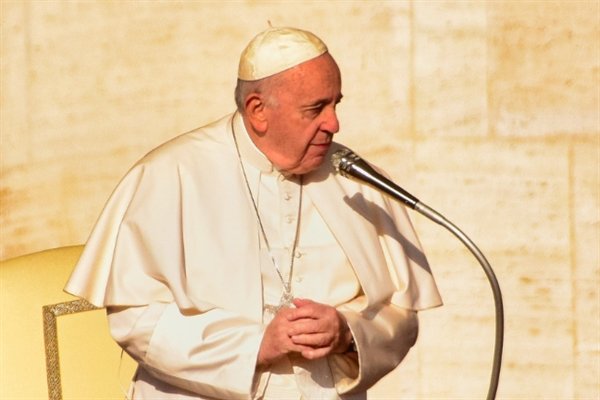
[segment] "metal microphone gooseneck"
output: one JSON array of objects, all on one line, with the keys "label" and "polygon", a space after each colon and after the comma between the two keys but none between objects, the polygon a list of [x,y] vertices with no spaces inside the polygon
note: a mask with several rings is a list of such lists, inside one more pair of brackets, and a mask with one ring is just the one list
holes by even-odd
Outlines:
[{"label": "metal microphone gooseneck", "polygon": [[495,399],[499,380],[502,358],[504,327],[504,317],[502,295],[497,279],[489,263],[483,254],[467,235],[462,232],[459,228],[439,213],[420,201],[415,197],[376,171],[365,161],[349,149],[343,149],[335,152],[331,158],[332,165],[342,176],[365,183],[399,201],[447,229],[459,239],[471,252],[479,262],[488,278],[493,293],[495,306],[495,342],[492,372],[488,391],[487,400]]}]

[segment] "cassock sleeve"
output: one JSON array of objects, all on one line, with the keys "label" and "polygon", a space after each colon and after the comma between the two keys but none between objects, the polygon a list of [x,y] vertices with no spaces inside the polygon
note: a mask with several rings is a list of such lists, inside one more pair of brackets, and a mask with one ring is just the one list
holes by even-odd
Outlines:
[{"label": "cassock sleeve", "polygon": [[244,399],[256,398],[261,395],[266,384],[267,374],[255,373],[256,361],[264,331],[263,325],[248,320],[233,313],[222,309],[213,309],[201,314],[183,315],[174,303],[154,303],[148,306],[134,307],[108,307],[108,318],[111,335],[148,373],[161,381],[193,393],[213,398]]},{"label": "cassock sleeve", "polygon": [[354,339],[358,354],[348,353],[331,355],[328,359],[338,394],[348,394],[364,392],[397,366],[402,360],[416,341],[418,329],[417,311],[401,308],[392,304],[382,304],[364,309],[367,301],[365,296],[360,296],[352,301],[337,308],[345,317]]}]

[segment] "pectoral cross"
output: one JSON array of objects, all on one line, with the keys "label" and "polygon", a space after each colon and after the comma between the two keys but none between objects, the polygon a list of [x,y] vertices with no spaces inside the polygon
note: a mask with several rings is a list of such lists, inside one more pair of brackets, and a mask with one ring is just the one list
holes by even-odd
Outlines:
[{"label": "pectoral cross", "polygon": [[264,310],[270,313],[274,316],[282,308],[288,308],[293,306],[294,297],[290,290],[285,289],[281,296],[280,301],[278,305],[264,304]]}]

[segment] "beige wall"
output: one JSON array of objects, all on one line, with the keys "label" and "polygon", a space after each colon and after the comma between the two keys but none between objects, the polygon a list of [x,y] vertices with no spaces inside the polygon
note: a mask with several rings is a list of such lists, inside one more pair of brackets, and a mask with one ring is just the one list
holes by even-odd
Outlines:
[{"label": "beige wall", "polygon": [[[2,1],[0,259],[52,247],[84,242],[109,193],[130,165],[148,150],[172,136],[208,122],[232,110],[237,56],[247,41],[270,21],[275,25],[292,25],[314,31],[327,42],[343,73],[345,98],[340,108],[342,132],[337,138],[390,171],[399,183],[459,225],[483,250],[497,273],[505,296],[506,342],[499,398],[597,399],[600,394],[599,151],[600,118],[599,99],[599,1],[336,1],[294,2],[226,1],[220,2]],[[493,306],[489,286],[476,260],[447,232],[418,215],[413,217],[438,279],[446,306],[423,313],[420,341],[404,364],[373,391],[376,398],[483,398],[487,390],[493,340]]]}]

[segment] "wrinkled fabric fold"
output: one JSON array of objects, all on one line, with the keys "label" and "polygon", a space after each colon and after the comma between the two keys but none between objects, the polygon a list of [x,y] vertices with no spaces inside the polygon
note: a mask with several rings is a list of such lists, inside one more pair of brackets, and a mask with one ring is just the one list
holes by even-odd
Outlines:
[{"label": "wrinkled fabric fold", "polygon": [[[98,306],[121,305],[142,305],[157,301],[175,301],[182,310],[206,311],[215,307],[228,309],[259,321],[262,313],[257,235],[246,233],[257,231],[255,218],[247,202],[247,195],[231,138],[230,115],[208,126],[177,137],[148,154],[132,168],[114,191],[92,233],[65,290]],[[404,208],[390,201],[374,190],[337,175],[327,162],[318,170],[305,176],[306,191],[347,255],[371,304],[390,298],[394,304],[409,309],[420,310],[440,305],[441,301],[430,269]],[[337,151],[342,146],[334,143],[330,151]]]},{"label": "wrinkled fabric fold", "polygon": [[[263,305],[258,228],[234,146],[232,126],[242,133],[243,123],[239,114],[232,114],[207,126],[176,137],[143,157],[120,182],[107,203],[65,288],[67,292],[83,298],[100,307],[146,307],[158,303],[169,304],[158,319],[147,352],[139,360],[144,369],[137,388],[151,391],[152,384],[173,392],[168,383],[211,398],[225,394],[225,398],[251,398],[252,381],[263,388],[269,373],[254,376],[253,356],[258,348],[263,328]],[[304,176],[305,192],[342,249],[361,286],[364,295],[338,307],[346,318],[359,348],[358,363],[345,354],[331,356],[327,359],[337,393],[361,394],[400,362],[416,338],[416,311],[441,305],[441,300],[430,269],[404,207],[385,198],[377,191],[337,175],[329,163],[324,163],[319,169]],[[201,358],[207,356],[227,375],[236,369],[235,353],[210,352],[218,347],[219,331],[227,321],[236,321],[229,331],[230,340],[240,328],[239,343],[245,343],[244,380],[241,386],[229,379],[222,379],[222,387],[213,386],[217,376],[187,373],[203,366]],[[217,347],[195,348],[193,338],[206,333],[206,343]],[[177,333],[168,333],[179,324],[188,339],[179,341]],[[208,325],[211,316],[229,315]],[[391,358],[385,351],[390,348],[399,349]],[[344,147],[333,143],[330,153]],[[211,326],[210,331],[202,331],[201,326]]]}]

